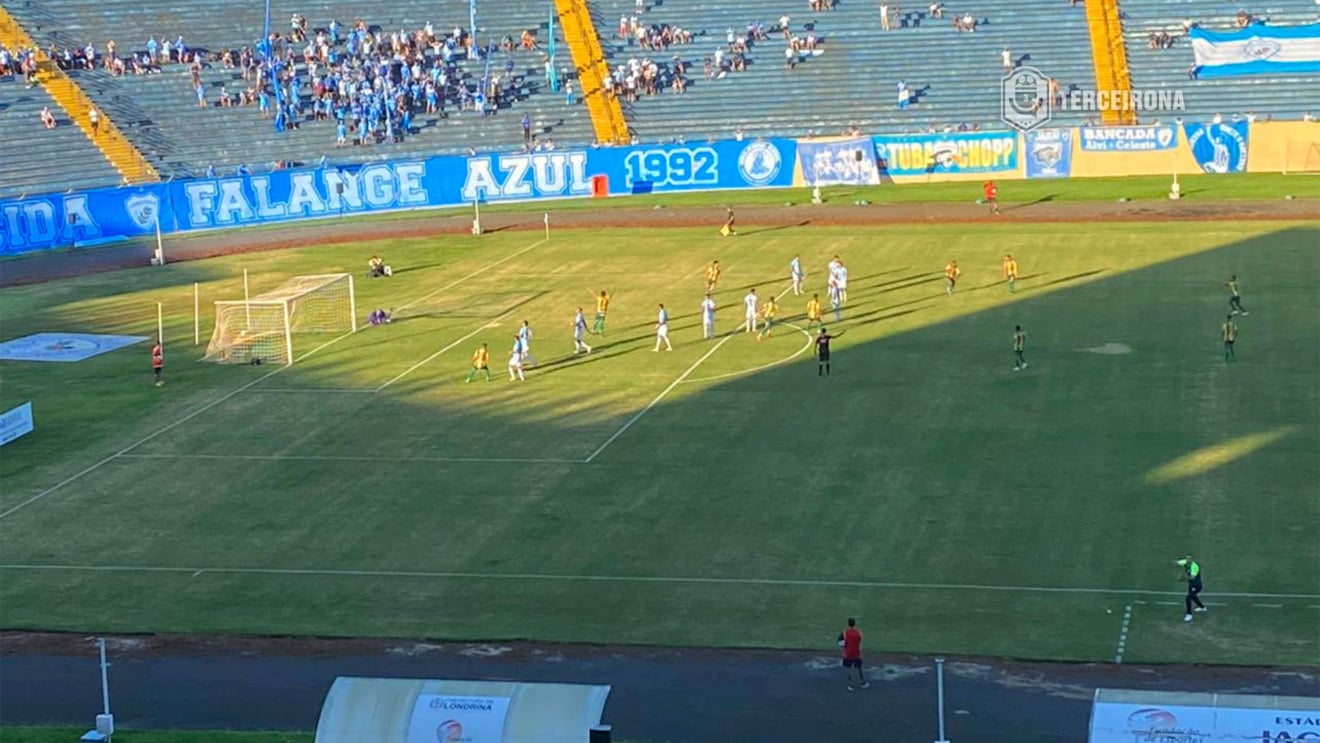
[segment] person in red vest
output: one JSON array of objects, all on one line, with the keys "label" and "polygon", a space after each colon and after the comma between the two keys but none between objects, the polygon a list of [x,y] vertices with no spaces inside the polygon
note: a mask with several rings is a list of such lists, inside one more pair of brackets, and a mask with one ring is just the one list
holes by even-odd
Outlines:
[{"label": "person in red vest", "polygon": [[165,384],[162,378],[163,368],[163,347],[159,339],[153,346],[151,352],[152,365],[155,386],[160,387]]},{"label": "person in red vest", "polygon": [[844,669],[848,691],[852,692],[859,686],[863,688],[868,688],[870,683],[865,680],[863,673],[861,652],[862,634],[856,627],[856,620],[848,617],[846,629],[838,635],[837,643],[842,649],[842,665]]},{"label": "person in red vest", "polygon": [[983,184],[984,200],[990,207],[991,214],[997,215],[1001,213],[997,203],[997,185],[992,181],[987,181]]}]

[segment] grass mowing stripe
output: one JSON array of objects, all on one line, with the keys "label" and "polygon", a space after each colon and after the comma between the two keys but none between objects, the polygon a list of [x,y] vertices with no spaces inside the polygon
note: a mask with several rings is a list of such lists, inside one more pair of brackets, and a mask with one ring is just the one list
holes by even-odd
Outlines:
[{"label": "grass mowing stripe", "polygon": [[[1060,594],[1171,596],[1176,592],[1143,589],[1132,589],[937,583],[896,582],[849,580],[774,579],[688,576],[582,575],[539,573],[490,573],[463,571],[404,571],[353,569],[201,567],[19,564],[0,564],[0,570],[166,573],[210,573],[233,574],[417,578],[422,579],[462,579],[528,581],[558,581],[683,584],[745,585],[972,591]],[[1264,598],[1309,600],[1320,598],[1320,594],[1290,594],[1216,591],[1216,595],[1228,598]]]},{"label": "grass mowing stripe", "polygon": [[451,282],[396,308],[396,312],[403,310],[425,301],[438,294],[453,288],[515,258],[524,254],[548,241],[548,238],[543,238],[501,259],[476,270],[465,276]]},{"label": "grass mowing stripe", "polygon": [[[0,514],[1,520],[57,491],[63,487],[78,480],[117,458],[177,427],[241,393],[289,367],[282,366],[244,384],[170,424],[141,439],[116,453],[109,456],[80,471],[51,487],[14,506]],[[304,354],[304,359],[314,354],[318,351],[352,335],[352,331],[332,339]]]},{"label": "grass mowing stripe", "polygon": [[585,463],[590,463],[633,425],[663,400],[672,390],[678,386],[695,370],[721,347],[735,336],[735,334],[728,334],[690,366],[675,380],[663,390],[644,407],[628,420],[603,443],[585,459]]}]

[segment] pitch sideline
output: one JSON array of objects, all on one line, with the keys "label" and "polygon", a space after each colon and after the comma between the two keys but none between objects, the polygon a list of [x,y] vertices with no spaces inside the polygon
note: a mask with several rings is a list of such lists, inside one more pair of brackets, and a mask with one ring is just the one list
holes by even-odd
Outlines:
[{"label": "pitch sideline", "polygon": [[[17,564],[0,564],[0,570],[109,572],[187,574],[279,575],[302,576],[437,579],[467,579],[486,580],[677,584],[736,585],[755,585],[777,587],[830,587],[872,589],[982,591],[986,592],[1165,597],[1183,595],[1179,592],[1146,589],[1096,588],[1070,586],[1033,586],[959,583],[926,583],[912,582],[677,576],[600,575],[584,574],[451,572],[437,571],[393,571],[389,570],[265,568],[172,566]],[[1320,600],[1319,594],[1238,592],[1217,592],[1213,595],[1224,598],[1292,600]]]}]

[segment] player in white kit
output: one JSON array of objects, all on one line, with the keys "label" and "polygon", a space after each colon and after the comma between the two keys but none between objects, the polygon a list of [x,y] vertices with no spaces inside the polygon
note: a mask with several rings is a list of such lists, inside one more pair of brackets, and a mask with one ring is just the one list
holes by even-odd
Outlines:
[{"label": "player in white kit", "polygon": [[707,294],[701,304],[702,317],[703,323],[703,338],[708,339],[715,337],[715,319],[716,303],[710,294]]},{"label": "player in white kit", "polygon": [[757,331],[758,300],[755,288],[752,288],[744,298],[745,318],[745,324],[744,328],[745,332],[753,333]]},{"label": "player in white kit", "polygon": [[510,381],[516,380],[525,381],[523,369],[523,358],[524,354],[522,341],[520,336],[515,335],[513,346],[508,364],[509,374]]}]

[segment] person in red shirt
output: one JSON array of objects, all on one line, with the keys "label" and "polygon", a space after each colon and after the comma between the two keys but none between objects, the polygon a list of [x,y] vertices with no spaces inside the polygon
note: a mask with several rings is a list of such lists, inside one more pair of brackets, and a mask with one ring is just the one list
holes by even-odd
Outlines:
[{"label": "person in red shirt", "polygon": [[864,677],[862,669],[862,658],[861,654],[862,632],[856,628],[856,620],[848,617],[846,629],[838,635],[837,643],[842,649],[842,665],[844,669],[848,691],[854,691],[856,687],[867,688],[869,684]]},{"label": "person in red shirt", "polygon": [[997,185],[992,181],[987,181],[983,184],[984,200],[990,207],[991,213],[996,215],[1001,213],[997,203]]},{"label": "person in red shirt", "polygon": [[162,378],[163,368],[163,349],[162,345],[159,341],[152,347],[151,354],[152,366],[155,386],[160,387],[165,384]]}]

